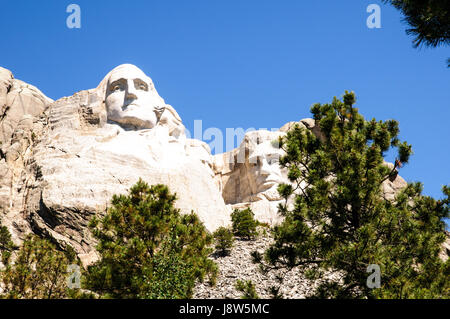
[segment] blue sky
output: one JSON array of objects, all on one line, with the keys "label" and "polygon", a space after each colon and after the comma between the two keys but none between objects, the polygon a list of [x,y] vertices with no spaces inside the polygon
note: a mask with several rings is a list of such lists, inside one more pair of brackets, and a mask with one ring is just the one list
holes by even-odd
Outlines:
[{"label": "blue sky", "polygon": [[[188,129],[192,132],[194,120],[202,119],[204,128],[217,127],[224,131],[228,127],[280,128],[286,122],[310,117],[309,108],[315,102],[325,103],[349,89],[357,93],[357,106],[366,118],[395,119],[400,122],[401,138],[413,145],[414,155],[400,173],[407,181],[423,181],[426,195],[441,197],[441,186],[450,182],[449,164],[450,72],[444,61],[450,56],[450,47],[413,49],[410,37],[406,35],[400,12],[377,1],[312,1],[286,0],[274,1],[258,0],[126,1],[49,0],[45,1],[6,1],[2,3],[0,26],[2,33],[2,46],[0,50],[0,65],[12,71],[16,77],[36,86],[54,100],[78,91],[95,87],[109,70],[122,63],[136,64],[152,78],[161,96],[178,111]],[[366,27],[367,6],[372,3],[381,5],[381,29],[370,29]],[[66,8],[71,2],[81,6],[81,29],[68,29]]]}]

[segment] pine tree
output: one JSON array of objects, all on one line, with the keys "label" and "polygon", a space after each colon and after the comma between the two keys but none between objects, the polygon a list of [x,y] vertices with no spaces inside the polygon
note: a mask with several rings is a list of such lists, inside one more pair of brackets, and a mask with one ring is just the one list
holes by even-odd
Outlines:
[{"label": "pine tree", "polygon": [[203,280],[207,275],[213,283],[217,272],[217,266],[207,257],[211,252],[209,246],[212,242],[212,236],[208,234],[204,226],[194,213],[183,215],[174,206],[176,196],[171,194],[165,185],[156,185],[150,186],[140,179],[130,190],[128,195],[113,196],[112,206],[101,220],[94,218],[90,225],[94,235],[98,241],[97,249],[102,257],[95,265],[89,266],[86,282],[86,286],[104,297],[117,298],[190,298],[195,280]]},{"label": "pine tree", "polygon": [[[17,249],[17,248],[14,244],[11,239],[11,235],[8,230],[6,226],[0,226],[0,263],[1,261],[4,265],[8,264],[13,250]],[[0,221],[0,225],[1,225],[1,219]]]},{"label": "pine tree", "polygon": [[[0,271],[0,279],[3,286],[3,293],[0,297],[4,298],[21,299],[52,299],[88,297],[76,289],[69,289],[67,282],[69,274],[67,271],[69,265],[77,263],[74,252],[70,248],[65,252],[57,250],[55,246],[47,240],[39,238],[34,235],[29,235],[18,250],[13,264],[8,257],[5,269]],[[2,229],[2,238],[10,238],[10,233]]]},{"label": "pine tree", "polygon": [[250,208],[245,208],[247,209],[241,210],[235,209],[231,215],[232,223],[232,227],[233,233],[237,236],[242,237],[246,237],[247,239],[251,239],[257,235],[257,230],[258,222],[254,218],[254,214]]},{"label": "pine tree", "polygon": [[[297,125],[280,140],[280,147],[287,152],[280,160],[280,165],[288,170],[288,175],[291,185],[285,184],[279,186],[279,192],[286,201],[278,207],[284,218],[283,223],[273,229],[275,243],[268,248],[263,257],[254,252],[254,259],[261,262],[264,269],[291,269],[298,267],[299,271],[315,279],[321,279],[312,297],[353,298],[448,298],[450,294],[449,278],[450,261],[443,263],[438,256],[441,245],[445,238],[443,218],[449,216],[449,203],[450,187],[443,187],[446,199],[438,200],[422,195],[422,184],[412,182],[391,201],[384,198],[381,186],[386,179],[395,177],[400,167],[407,163],[412,152],[411,146],[398,140],[399,127],[397,121],[366,121],[354,106],[355,94],[346,92],[342,101],[336,98],[329,104],[314,104],[311,111],[325,138],[322,142],[309,131]],[[379,265],[381,272],[381,287],[372,289],[367,286],[368,268],[372,264]],[[388,167],[383,160],[386,153],[391,147],[399,152],[394,167]]]},{"label": "pine tree", "polygon": [[[391,4],[402,12],[404,16],[404,21],[411,27],[405,31],[409,35],[415,36],[413,43],[414,47],[419,47],[423,45],[430,47],[436,47],[440,45],[450,45],[450,6],[447,0],[383,0],[383,2]],[[450,59],[447,59],[448,68],[450,66]]]},{"label": "pine tree", "polygon": [[214,232],[213,236],[216,242],[215,248],[217,252],[218,253],[223,256],[224,256],[228,255],[229,251],[233,245],[234,239],[232,231],[229,229],[224,227],[220,227]]},{"label": "pine tree", "polygon": [[250,280],[247,281],[237,280],[235,286],[236,290],[240,291],[242,294],[241,298],[244,299],[258,299],[260,298],[258,294],[257,293],[256,288],[252,281]]},{"label": "pine tree", "polygon": [[414,46],[417,47],[423,44],[434,47],[443,44],[450,45],[450,7],[447,0],[382,0],[386,3],[390,3],[396,8],[402,11],[405,17],[404,20],[410,27],[407,31],[408,34],[415,35]]}]

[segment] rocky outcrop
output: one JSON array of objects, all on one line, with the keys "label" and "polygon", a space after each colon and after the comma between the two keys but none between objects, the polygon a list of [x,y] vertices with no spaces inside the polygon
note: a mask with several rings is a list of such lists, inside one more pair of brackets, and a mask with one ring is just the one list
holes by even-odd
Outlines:
[{"label": "rocky outcrop", "polygon": [[450,233],[449,231],[445,231],[446,237],[446,239],[442,245],[442,248],[439,255],[440,258],[445,261],[446,260],[450,257]]},{"label": "rocky outcrop", "polygon": [[[237,280],[246,281],[250,281],[254,284],[256,292],[260,298],[268,299],[273,297],[271,290],[272,287],[280,288],[279,293],[283,298],[292,299],[304,298],[312,294],[320,282],[308,280],[303,274],[300,269],[296,267],[289,271],[283,269],[273,270],[266,274],[261,272],[258,264],[252,262],[252,252],[257,251],[262,254],[273,242],[273,238],[267,233],[260,229],[260,234],[253,240],[247,240],[237,239],[228,255],[224,256],[214,254],[210,257],[218,264],[219,270],[215,286],[211,286],[207,281],[197,284],[194,290],[193,298],[198,299],[238,299],[242,297],[243,293],[237,290],[236,286]],[[326,275],[326,278],[335,278],[331,272]],[[283,285],[280,286],[279,278],[283,278]]]},{"label": "rocky outcrop", "polygon": [[228,152],[214,156],[214,167],[216,174],[225,203],[233,209],[241,209],[250,207],[255,214],[255,218],[260,221],[272,225],[281,221],[281,217],[278,213],[277,205],[283,200],[278,193],[277,188],[280,183],[289,183],[286,170],[280,169],[278,161],[283,152],[278,146],[278,138],[283,137],[286,133],[278,131],[274,132],[265,130],[259,130],[250,132],[245,135],[240,147]]},{"label": "rocky outcrop", "polygon": [[254,251],[264,252],[273,241],[269,235],[261,235],[253,240],[236,240],[228,256],[211,255],[211,257],[218,265],[219,271],[216,283],[213,287],[206,281],[202,283],[198,283],[194,290],[194,299],[238,299],[242,296],[242,292],[238,291],[236,287],[237,280],[241,280],[246,281],[251,280],[255,287],[256,291],[260,298],[271,298],[270,288],[279,286],[277,279],[277,275],[283,276],[285,280],[285,284],[280,292],[284,298],[288,298],[295,299],[304,298],[312,292],[313,287],[310,282],[295,269],[289,272],[285,271],[270,272],[266,275],[260,272],[258,264],[253,264],[251,254]]},{"label": "rocky outcrop", "polygon": [[11,72],[0,67],[0,214],[1,222],[10,229],[14,240],[18,242],[31,230],[27,221],[26,203],[29,199],[29,191],[37,187],[35,180],[36,171],[32,159],[33,147],[44,128],[46,123],[44,113],[53,101],[47,97],[35,87],[14,78]]},{"label": "rocky outcrop", "polygon": [[[197,284],[194,290],[193,298],[198,299],[239,299],[244,294],[236,289],[237,280],[246,281],[250,280],[254,284],[256,291],[260,298],[272,298],[271,287],[280,287],[280,293],[283,298],[292,299],[306,298],[312,294],[320,281],[311,281],[306,278],[301,270],[295,268],[289,271],[285,270],[273,270],[266,274],[261,272],[258,264],[253,264],[251,254],[255,251],[262,253],[274,242],[272,236],[260,230],[260,234],[253,240],[247,240],[237,239],[234,243],[232,248],[227,256],[212,254],[211,258],[218,264],[219,270],[215,286],[211,286],[207,281]],[[440,254],[440,258],[445,261],[450,257],[450,233],[446,231],[447,237]],[[283,285],[280,286],[277,276],[283,278]],[[327,278],[333,278],[333,273],[328,273]]]},{"label": "rocky outcrop", "polygon": [[[277,131],[258,130],[246,133],[239,147],[228,152],[214,156],[214,168],[219,187],[225,202],[231,209],[251,208],[255,214],[255,218],[262,222],[272,225],[281,222],[282,218],[278,212],[278,205],[283,201],[277,190],[278,185],[282,183],[289,184],[286,169],[280,169],[279,158],[285,154],[278,146],[278,139],[284,137],[288,131],[296,125],[309,130],[319,139],[324,141],[325,137],[313,119],[307,118],[296,122],[288,122]],[[396,194],[408,184],[399,174],[383,182],[382,189],[385,199],[393,200]],[[385,161],[385,165],[392,169],[394,165]]]},{"label": "rocky outcrop", "polygon": [[[1,189],[0,207],[2,211],[3,222],[12,232],[14,240],[19,243],[27,233],[34,232],[50,239],[62,248],[68,245],[74,247],[85,265],[95,260],[94,241],[87,226],[93,214],[105,212],[113,195],[125,193],[140,178],[151,184],[161,183],[168,185],[171,191],[177,194],[176,206],[184,213],[196,212],[209,231],[229,224],[229,211],[214,181],[213,162],[207,143],[186,138],[181,120],[175,110],[157,95],[156,90],[149,90],[150,101],[157,101],[159,110],[158,121],[151,129],[130,129],[108,119],[105,95],[107,80],[102,81],[98,88],[79,92],[70,97],[65,97],[53,102],[36,89],[12,78],[7,71],[2,76],[3,92],[8,92],[1,124],[4,128],[2,134]],[[143,77],[152,86],[151,79]],[[131,118],[127,123],[134,123]]]},{"label": "rocky outcrop", "polygon": [[[281,200],[276,187],[281,183],[288,183],[287,172],[278,166],[278,158],[284,154],[277,146],[277,140],[296,124],[308,129],[320,139],[324,138],[314,119],[303,119],[297,122],[289,122],[278,131],[259,130],[247,133],[239,147],[229,152],[212,156],[208,145],[202,141],[186,138],[182,121],[176,111],[159,96],[151,79],[135,66],[123,65],[111,71],[101,82],[98,87],[52,101],[36,88],[14,78],[10,71],[0,67],[0,219],[9,229],[16,244],[20,243],[28,233],[32,232],[50,239],[61,248],[72,245],[86,266],[96,259],[95,244],[87,225],[94,214],[106,212],[112,195],[125,193],[140,177],[150,184],[165,183],[178,197],[176,204],[182,213],[196,212],[209,231],[230,223],[229,215],[233,209],[250,207],[259,221],[274,225],[282,220],[277,208]],[[383,184],[385,198],[391,199],[407,184],[399,175]],[[248,243],[241,242],[243,248]]]}]

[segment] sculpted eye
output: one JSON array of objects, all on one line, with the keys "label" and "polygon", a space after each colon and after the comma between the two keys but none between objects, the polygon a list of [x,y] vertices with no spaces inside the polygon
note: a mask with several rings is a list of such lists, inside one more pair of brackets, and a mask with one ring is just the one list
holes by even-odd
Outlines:
[{"label": "sculpted eye", "polygon": [[270,158],[268,161],[269,165],[271,165],[275,164],[279,162],[279,157],[273,156],[275,157]]},{"label": "sculpted eye", "polygon": [[135,87],[140,90],[148,91],[148,85],[144,82],[139,81],[139,82],[135,84]]},{"label": "sculpted eye", "polygon": [[119,91],[121,89],[120,85],[115,85],[114,87],[113,85],[112,91]]}]

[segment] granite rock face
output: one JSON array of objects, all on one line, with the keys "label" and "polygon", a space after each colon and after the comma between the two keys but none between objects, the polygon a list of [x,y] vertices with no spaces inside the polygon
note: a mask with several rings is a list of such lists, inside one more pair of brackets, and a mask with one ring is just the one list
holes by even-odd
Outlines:
[{"label": "granite rock face", "polygon": [[[196,212],[209,231],[229,225],[231,210],[250,207],[259,221],[272,225],[281,222],[277,207],[281,200],[276,187],[281,183],[288,183],[287,172],[279,167],[278,161],[284,152],[277,147],[278,139],[296,124],[308,129],[320,139],[324,138],[313,119],[306,119],[285,124],[279,131],[260,130],[247,133],[239,147],[229,152],[212,156],[208,145],[204,142],[186,137],[183,123],[177,112],[160,97],[151,79],[135,66],[122,64],[107,74],[98,87],[53,101],[36,88],[14,78],[10,71],[0,67],[0,220],[11,232],[13,240],[18,244],[30,233],[35,233],[50,239],[61,248],[71,244],[85,265],[96,260],[95,243],[88,228],[89,220],[97,213],[102,214],[108,209],[113,194],[124,194],[140,178],[150,184],[162,183],[168,185],[171,191],[177,194],[176,206],[184,213]],[[392,180],[386,180],[382,187],[386,198],[393,199],[395,194],[407,184],[399,175]]]},{"label": "granite rock face", "polygon": [[31,231],[27,219],[28,217],[26,207],[31,195],[30,192],[37,187],[35,183],[35,167],[32,159],[33,153],[33,146],[37,139],[41,135],[45,125],[45,118],[44,113],[53,101],[47,97],[35,87],[14,78],[11,72],[0,67],[0,216],[2,223],[10,229],[14,240],[19,243],[24,235]]},{"label": "granite rock face", "polygon": [[257,130],[246,133],[242,142],[238,148],[228,152],[214,156],[214,166],[216,173],[216,177],[219,181],[219,187],[222,193],[225,203],[233,209],[251,208],[254,213],[257,220],[271,225],[281,222],[281,217],[278,213],[277,205],[283,200],[278,193],[277,188],[280,183],[289,183],[287,176],[287,171],[280,169],[278,161],[283,152],[278,146],[278,139],[287,133],[278,131]]},{"label": "granite rock face", "polygon": [[448,231],[446,231],[446,239],[443,244],[439,255],[441,259],[445,261],[446,260],[450,257],[450,232]]},{"label": "granite rock face", "polygon": [[[3,222],[11,231],[16,242],[20,242],[26,234],[33,232],[51,239],[61,247],[72,245],[86,265],[95,260],[94,241],[87,226],[93,214],[106,212],[113,194],[124,194],[140,178],[150,184],[165,183],[178,198],[176,205],[183,213],[196,212],[209,231],[230,224],[229,211],[214,181],[213,160],[207,143],[186,138],[181,120],[173,107],[164,103],[155,90],[152,81],[134,66],[122,66],[109,73],[97,88],[79,92],[70,97],[65,97],[53,102],[36,89],[12,78],[11,72],[2,69],[2,104],[1,131],[2,145],[0,204]],[[125,86],[112,93],[109,89],[111,73]],[[109,116],[114,106],[124,111],[111,120]],[[116,105],[108,104],[108,100],[113,94],[122,96],[114,96]],[[138,92],[137,83],[142,85],[142,92]],[[128,80],[133,88],[126,87]],[[146,104],[139,104],[143,99]]]},{"label": "granite rock face", "polygon": [[[255,218],[262,222],[272,225],[282,221],[277,208],[282,199],[278,193],[277,188],[280,183],[289,184],[286,169],[280,169],[279,159],[285,152],[278,148],[278,139],[284,137],[288,131],[296,125],[309,130],[318,138],[322,140],[325,138],[313,119],[308,118],[295,122],[288,122],[277,131],[258,130],[246,133],[242,142],[239,147],[231,151],[214,156],[214,167],[221,192],[225,202],[232,209],[251,208],[255,214]],[[408,185],[398,173],[393,179],[389,179],[383,182],[382,189],[385,198],[393,201],[395,194]],[[384,162],[386,166],[393,168],[393,163]]]}]

